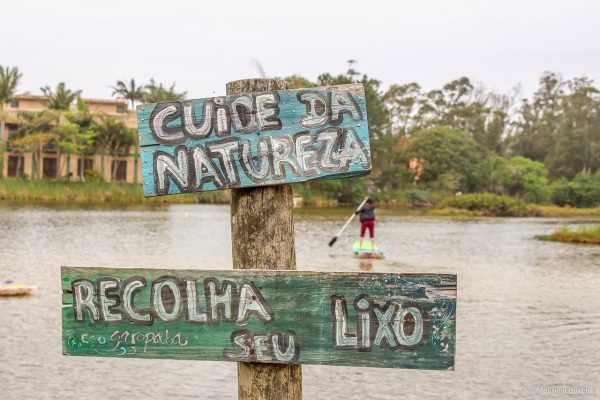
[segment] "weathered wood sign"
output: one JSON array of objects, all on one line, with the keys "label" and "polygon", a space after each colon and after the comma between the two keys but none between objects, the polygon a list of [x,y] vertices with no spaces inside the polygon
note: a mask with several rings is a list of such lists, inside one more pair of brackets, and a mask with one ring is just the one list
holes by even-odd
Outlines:
[{"label": "weathered wood sign", "polygon": [[152,196],[222,189],[259,186],[298,182],[316,179],[340,178],[367,174],[371,169],[371,161],[366,104],[362,83],[336,86],[295,90],[284,90],[183,101],[141,105],[137,108],[139,140],[141,151],[144,196]]},{"label": "weathered wood sign", "polygon": [[454,363],[456,327],[456,275],[416,274],[334,273],[292,271],[244,270],[214,271],[141,269],[78,268],[62,267],[63,306],[63,352],[67,355],[239,361],[244,362],[319,364],[376,367],[433,369],[453,369]]}]

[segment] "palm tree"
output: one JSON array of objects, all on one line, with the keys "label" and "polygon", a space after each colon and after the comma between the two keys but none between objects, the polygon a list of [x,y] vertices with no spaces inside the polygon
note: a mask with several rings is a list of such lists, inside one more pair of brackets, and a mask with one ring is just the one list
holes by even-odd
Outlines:
[{"label": "palm tree", "polygon": [[57,110],[69,110],[71,105],[81,94],[81,90],[74,91],[67,89],[64,82],[60,82],[57,86],[55,91],[48,86],[40,88],[44,95],[49,98],[49,108]]},{"label": "palm tree", "polygon": [[149,103],[155,103],[169,101],[177,101],[184,100],[187,92],[181,92],[179,93],[175,91],[175,84],[173,83],[169,89],[165,88],[162,83],[157,84],[154,79],[151,79],[149,84],[145,86],[146,91],[144,95],[144,102]]},{"label": "palm tree", "polygon": [[[52,131],[58,135],[56,142],[57,153],[66,152],[65,166],[66,164],[66,172],[65,176],[70,179],[71,172],[70,163],[72,154],[76,154],[82,156],[86,156],[92,154],[94,150],[93,146],[96,133],[96,125],[93,117],[89,110],[88,106],[78,98],[77,110],[64,112],[63,111],[60,124]],[[62,176],[63,167],[62,163],[59,168]]]},{"label": "palm tree", "polygon": [[144,86],[137,86],[134,79],[132,78],[129,83],[129,85],[125,82],[121,80],[117,81],[116,85],[111,87],[113,91],[112,95],[122,99],[129,100],[131,103],[131,108],[134,109],[136,101],[142,101],[144,98]]},{"label": "palm tree", "polygon": [[[104,157],[107,153],[113,156],[124,156],[129,154],[131,147],[135,145],[137,137],[136,130],[127,128],[122,121],[114,117],[105,114],[101,114],[96,122],[96,128],[95,145],[96,149],[100,151],[102,176],[104,176],[105,166]],[[110,179],[114,179],[113,175]]]},{"label": "palm tree", "polygon": [[19,84],[21,79],[22,75],[17,67],[4,67],[0,66],[0,111],[4,109],[4,105],[12,99]]},{"label": "palm tree", "polygon": [[[22,76],[17,67],[4,67],[0,66],[0,119],[3,119],[3,112],[5,104],[11,100],[14,96],[20,80]],[[0,121],[0,177],[3,169],[5,143],[3,137],[5,136],[2,134],[3,128],[3,123]]]}]

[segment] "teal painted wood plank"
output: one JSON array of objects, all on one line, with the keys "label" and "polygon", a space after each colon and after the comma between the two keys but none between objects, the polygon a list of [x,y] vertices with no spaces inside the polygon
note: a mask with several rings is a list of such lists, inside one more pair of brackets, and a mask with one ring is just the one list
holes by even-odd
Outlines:
[{"label": "teal painted wood plank", "polygon": [[343,178],[368,174],[371,169],[371,158],[366,103],[362,83],[318,88],[277,91],[183,101],[140,105],[137,109],[144,196],[151,196],[299,182],[316,179]]},{"label": "teal painted wood plank", "polygon": [[141,269],[83,268],[62,267],[63,306],[63,354],[75,356],[99,356],[285,363],[449,370],[453,369],[456,343],[456,274],[326,273],[298,271],[234,270],[220,271]]}]

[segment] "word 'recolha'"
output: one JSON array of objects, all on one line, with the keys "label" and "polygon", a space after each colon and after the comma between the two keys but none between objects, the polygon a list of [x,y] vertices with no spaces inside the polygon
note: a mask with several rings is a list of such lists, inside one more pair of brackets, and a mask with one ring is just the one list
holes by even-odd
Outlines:
[{"label": "word 'recolha'", "polygon": [[[80,279],[72,282],[74,320],[82,323],[87,312],[92,323],[116,324],[127,321],[137,325],[152,325],[154,321],[175,322],[183,318],[190,324],[201,324],[216,325],[221,321],[245,325],[251,315],[255,315],[264,322],[274,320],[274,314],[259,290],[252,282],[244,283],[238,288],[237,281],[223,280],[221,284],[215,278],[206,278],[203,282],[204,296],[198,296],[197,281],[166,276],[155,279],[150,286],[149,308],[139,309],[134,305],[137,296],[147,285],[145,277],[133,277],[124,282],[116,278],[106,277],[98,279],[95,283],[87,279]],[[205,309],[200,309],[201,297],[204,297]]]}]

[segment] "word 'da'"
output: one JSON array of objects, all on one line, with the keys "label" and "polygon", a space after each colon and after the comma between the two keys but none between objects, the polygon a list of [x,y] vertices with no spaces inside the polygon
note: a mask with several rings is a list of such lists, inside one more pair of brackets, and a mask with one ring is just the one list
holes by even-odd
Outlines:
[{"label": "word 'da'", "polygon": [[147,196],[305,181],[312,179],[353,176],[368,173],[371,168],[370,151],[363,86],[358,84],[324,88],[276,91],[142,106],[138,109],[138,117],[145,192]]}]

